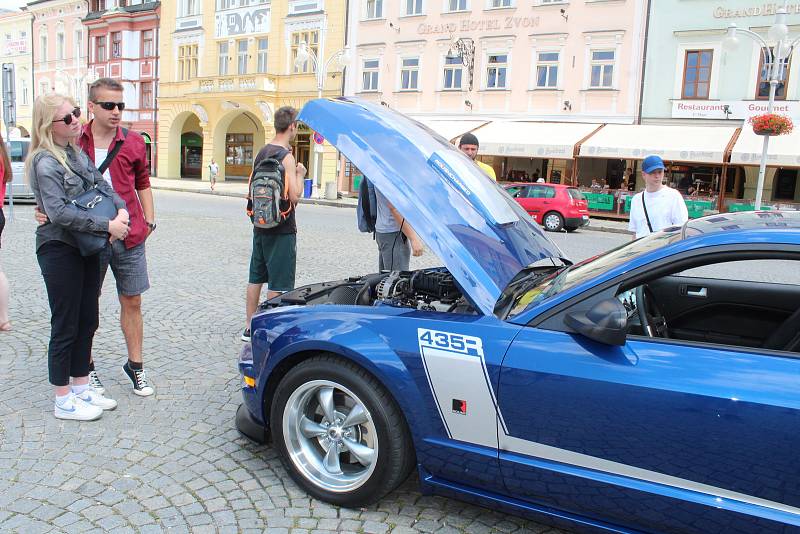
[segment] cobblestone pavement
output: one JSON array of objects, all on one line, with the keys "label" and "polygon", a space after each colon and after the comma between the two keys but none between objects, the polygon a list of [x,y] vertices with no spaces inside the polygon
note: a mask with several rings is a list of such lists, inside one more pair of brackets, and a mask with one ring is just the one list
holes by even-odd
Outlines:
[{"label": "cobblestone pavement", "polygon": [[[535,523],[449,499],[420,496],[414,477],[381,502],[365,510],[340,509],[309,498],[289,478],[271,448],[252,444],[237,433],[232,422],[241,397],[235,359],[239,351],[251,231],[239,199],[160,191],[156,193],[159,227],[148,246],[152,289],[145,294],[145,362],[157,394],[147,399],[134,396],[121,370],[126,353],[118,322],[118,306],[110,273],[101,298],[101,325],[95,340],[95,360],[110,395],[119,401],[119,408],[93,423],[62,422],[52,416],[52,389],[47,382],[46,353],[49,331],[46,295],[34,253],[32,207],[17,205],[15,220],[7,225],[0,258],[11,283],[13,332],[0,337],[0,531],[33,533],[98,531],[125,532],[333,532],[557,532]],[[318,206],[303,206],[300,212],[298,284],[375,271],[376,249],[369,236],[355,231],[354,211]],[[630,238],[622,235],[580,232],[555,237],[575,259],[598,253]],[[428,252],[416,265],[436,264],[436,259]]]}]

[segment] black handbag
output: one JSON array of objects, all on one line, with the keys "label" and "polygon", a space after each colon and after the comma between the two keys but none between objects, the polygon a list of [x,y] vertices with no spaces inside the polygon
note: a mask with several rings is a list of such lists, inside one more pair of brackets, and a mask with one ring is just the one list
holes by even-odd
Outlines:
[{"label": "black handbag", "polygon": [[[72,199],[71,203],[77,208],[99,218],[106,218],[110,221],[117,217],[117,210],[110,195],[100,189],[95,184],[91,188]],[[109,243],[109,232],[100,233],[70,230],[83,257],[94,255],[102,251]],[[81,178],[86,185],[90,182],[82,175],[70,168],[73,173]]]}]

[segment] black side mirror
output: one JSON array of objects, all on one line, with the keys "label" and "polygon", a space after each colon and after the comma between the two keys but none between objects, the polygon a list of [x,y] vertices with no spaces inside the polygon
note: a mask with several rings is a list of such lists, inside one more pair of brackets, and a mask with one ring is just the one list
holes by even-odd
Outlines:
[{"label": "black side mirror", "polygon": [[567,326],[585,337],[604,344],[621,346],[625,344],[627,329],[627,312],[623,304],[614,297],[600,301],[586,312],[577,311],[566,314],[564,322]]}]

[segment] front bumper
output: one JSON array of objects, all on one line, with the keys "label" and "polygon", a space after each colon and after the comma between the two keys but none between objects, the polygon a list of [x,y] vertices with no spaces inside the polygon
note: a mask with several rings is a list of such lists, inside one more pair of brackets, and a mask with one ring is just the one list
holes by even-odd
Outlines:
[{"label": "front bumper", "polygon": [[264,444],[268,442],[269,437],[269,433],[266,427],[255,420],[250,413],[244,404],[240,404],[237,410],[235,418],[236,427],[239,432],[246,437],[260,444]]}]

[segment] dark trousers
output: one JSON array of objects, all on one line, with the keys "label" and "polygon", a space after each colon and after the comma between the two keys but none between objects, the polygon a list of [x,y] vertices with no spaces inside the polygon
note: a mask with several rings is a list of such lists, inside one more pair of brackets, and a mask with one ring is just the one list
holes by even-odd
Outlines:
[{"label": "dark trousers", "polygon": [[58,241],[50,241],[41,246],[37,252],[37,257],[46,286],[51,314],[51,332],[48,355],[49,382],[55,386],[69,385],[70,377],[88,376],[93,337],[98,326],[99,296],[102,279],[100,271],[99,256],[82,257],[77,248]]}]

